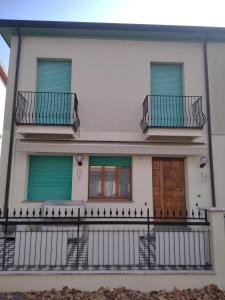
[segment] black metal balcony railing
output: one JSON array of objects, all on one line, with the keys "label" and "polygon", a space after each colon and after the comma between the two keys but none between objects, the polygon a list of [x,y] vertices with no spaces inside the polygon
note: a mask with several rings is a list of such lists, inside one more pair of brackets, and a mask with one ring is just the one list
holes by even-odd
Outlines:
[{"label": "black metal balcony railing", "polygon": [[75,93],[44,92],[37,92],[19,91],[17,94],[17,102],[15,112],[15,121],[17,125],[51,125],[72,126],[76,131],[79,127],[80,123],[78,115],[78,102],[77,97]]},{"label": "black metal balcony railing", "polygon": [[141,123],[141,128],[145,131],[148,127],[163,128],[191,128],[202,129],[206,121],[206,117],[202,109],[202,96],[177,96],[155,95],[147,95],[143,103],[143,117]]}]

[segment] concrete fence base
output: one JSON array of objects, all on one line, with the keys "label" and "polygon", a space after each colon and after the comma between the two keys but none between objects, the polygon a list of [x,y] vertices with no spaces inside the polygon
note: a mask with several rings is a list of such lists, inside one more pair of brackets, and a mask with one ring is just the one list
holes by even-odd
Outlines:
[{"label": "concrete fence base", "polygon": [[28,275],[4,275],[0,276],[0,291],[18,291],[23,292],[32,290],[37,291],[54,289],[59,290],[66,286],[84,291],[89,291],[96,290],[100,287],[105,287],[114,288],[123,286],[130,289],[134,289],[143,291],[158,290],[164,289],[167,290],[171,290],[174,288],[200,288],[211,283],[218,285],[221,289],[225,289],[225,277],[215,274],[211,272],[206,274],[201,272],[202,273],[180,274],[179,273],[173,274],[161,274],[157,273],[151,274],[79,274],[56,274],[42,275],[36,274]]},{"label": "concrete fence base", "polygon": [[92,272],[76,273],[37,272],[0,272],[0,292],[26,291],[33,290],[37,291],[46,289],[47,290],[54,288],[58,290],[62,289],[65,286],[86,291],[95,290],[102,286],[112,288],[123,286],[130,289],[135,289],[145,291],[167,289],[165,290],[170,290],[174,288],[200,288],[209,284],[216,284],[220,288],[225,290],[225,241],[224,218],[225,209],[208,209],[210,218],[210,226],[212,247],[211,245],[214,271],[181,271],[145,272],[141,271],[117,273],[96,273]]}]

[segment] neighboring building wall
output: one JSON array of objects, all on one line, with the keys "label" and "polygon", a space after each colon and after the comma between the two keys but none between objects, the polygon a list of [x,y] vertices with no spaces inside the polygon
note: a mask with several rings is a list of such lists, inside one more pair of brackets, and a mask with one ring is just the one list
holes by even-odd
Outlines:
[{"label": "neighboring building wall", "polygon": [[[155,145],[145,141],[140,125],[142,114],[142,103],[146,95],[150,93],[150,62],[183,63],[184,95],[203,95],[203,108],[206,112],[205,101],[204,72],[202,43],[140,41],[130,40],[66,38],[55,38],[23,37],[21,55],[18,90],[36,91],[37,58],[58,59],[72,59],[72,86],[71,91],[77,93],[79,102],[79,115],[81,122],[80,135],[76,141],[70,140],[73,150],[68,153],[74,155],[79,152],[78,142],[90,140],[99,141],[115,141],[144,142],[151,150],[151,155],[133,155],[132,178],[133,193],[132,202],[120,203],[120,207],[127,206],[142,207],[152,204],[152,156],[159,156],[159,151]],[[169,154],[167,144],[161,151],[160,156],[175,156],[186,157],[186,194],[188,208],[196,207],[196,203],[200,206],[211,206],[211,201],[208,165],[203,171],[199,167],[199,160],[200,156],[207,153],[199,151],[194,155],[186,151],[181,152],[178,146],[183,145],[178,143],[174,145],[174,151]],[[45,141],[39,142],[39,150],[29,151],[29,142],[23,151],[19,151],[20,138],[18,135],[14,144],[15,154],[13,158],[12,169],[10,206],[15,207],[21,206],[26,199],[28,158],[30,153],[52,153],[47,150]],[[4,196],[6,168],[7,164],[8,146],[12,108],[17,39],[13,37],[11,47],[11,55],[9,71],[10,76],[6,110],[7,118],[4,125],[4,170],[2,167],[1,194],[1,203],[3,203]],[[77,166],[74,158],[74,166],[72,200],[87,200],[88,186],[88,155],[86,155],[82,169],[82,175],[78,181]],[[207,148],[207,125],[203,130],[203,136],[198,141]],[[89,202],[89,206],[103,206],[107,203],[99,203]],[[41,204],[24,202],[24,206],[38,206]],[[85,153],[92,154],[97,153],[88,149],[87,145]],[[66,147],[62,147],[58,154],[63,153]],[[118,206],[118,203],[111,203],[107,206]],[[127,152],[122,154],[130,155],[128,147]],[[198,150],[199,144],[195,144]]]},{"label": "neighboring building wall", "polygon": [[4,204],[5,195],[6,179],[8,160],[9,145],[10,135],[11,122],[13,111],[12,113],[13,99],[14,90],[15,74],[16,66],[17,44],[17,38],[13,38],[11,44],[10,58],[9,63],[8,76],[6,96],[6,101],[4,117],[3,131],[2,144],[1,155],[1,159],[0,176],[1,180],[0,181],[0,201],[2,207]]},{"label": "neighboring building wall", "polygon": [[5,106],[6,88],[6,79],[7,81],[6,75],[3,70],[0,64],[0,154],[1,152],[1,140],[3,132],[3,126],[4,112]]},{"label": "neighboring building wall", "polygon": [[225,182],[224,178],[225,162],[225,101],[225,43],[208,43],[208,55],[209,77],[210,102],[211,108],[212,132],[212,140],[214,164],[215,178],[216,202],[217,207],[225,207]]}]

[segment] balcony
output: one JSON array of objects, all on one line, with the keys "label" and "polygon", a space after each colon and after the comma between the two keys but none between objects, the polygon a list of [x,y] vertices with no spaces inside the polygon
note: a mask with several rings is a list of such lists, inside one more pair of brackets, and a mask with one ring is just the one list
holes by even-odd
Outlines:
[{"label": "balcony", "polygon": [[18,127],[17,132],[25,137],[38,138],[44,137],[53,138],[74,138],[75,134],[79,127],[80,123],[78,115],[78,101],[75,93],[44,92],[37,92],[19,91],[17,94],[17,101],[15,111],[15,122]]},{"label": "balcony", "polygon": [[145,139],[169,138],[170,141],[171,138],[180,139],[194,139],[198,138],[202,136],[202,130],[206,122],[206,117],[202,109],[202,97],[198,96],[177,96],[155,95],[147,95],[143,103],[143,117],[140,125],[145,135]]}]

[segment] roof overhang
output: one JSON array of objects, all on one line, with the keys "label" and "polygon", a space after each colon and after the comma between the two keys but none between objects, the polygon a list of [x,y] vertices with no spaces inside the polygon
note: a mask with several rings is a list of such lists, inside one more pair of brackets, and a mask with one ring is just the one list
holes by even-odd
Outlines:
[{"label": "roof overhang", "polygon": [[156,40],[186,40],[201,41],[206,39],[216,41],[225,41],[225,28],[215,27],[184,26],[164,25],[127,24],[109,23],[98,23],[76,22],[48,21],[11,20],[0,20],[0,32],[8,45],[10,45],[11,36],[17,35],[17,28],[20,28],[21,34],[31,36],[76,36],[91,37],[110,38]]},{"label": "roof overhang", "polygon": [[0,66],[0,79],[1,77],[5,85],[7,85],[7,77],[6,73],[1,65]]}]

